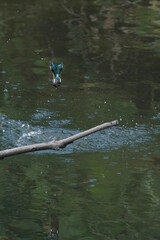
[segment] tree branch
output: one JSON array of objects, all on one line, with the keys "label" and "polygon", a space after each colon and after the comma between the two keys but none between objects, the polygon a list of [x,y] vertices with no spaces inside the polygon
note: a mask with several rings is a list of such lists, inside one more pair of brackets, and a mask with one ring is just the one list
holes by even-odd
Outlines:
[{"label": "tree branch", "polygon": [[64,148],[69,144],[74,142],[74,141],[89,135],[96,132],[104,129],[107,128],[118,125],[118,121],[116,120],[114,121],[108,122],[97,126],[90,129],[74,135],[69,137],[68,138],[56,141],[57,140],[53,140],[49,142],[39,143],[40,144],[35,144],[24,146],[14,148],[1,151],[0,152],[0,160],[4,159],[3,158],[11,156],[29,152],[32,152],[44,150],[59,150],[60,148]]}]

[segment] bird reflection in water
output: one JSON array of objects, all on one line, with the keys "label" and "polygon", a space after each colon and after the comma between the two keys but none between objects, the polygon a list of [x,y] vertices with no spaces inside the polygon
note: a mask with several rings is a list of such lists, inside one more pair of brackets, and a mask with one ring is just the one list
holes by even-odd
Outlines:
[{"label": "bird reflection in water", "polygon": [[46,240],[58,240],[58,235],[59,223],[58,219],[56,215],[52,213],[51,215],[50,224],[50,232]]}]

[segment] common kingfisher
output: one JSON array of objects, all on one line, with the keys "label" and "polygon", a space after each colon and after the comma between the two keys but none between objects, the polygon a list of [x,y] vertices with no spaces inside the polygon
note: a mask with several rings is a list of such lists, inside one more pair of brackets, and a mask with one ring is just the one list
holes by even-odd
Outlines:
[{"label": "common kingfisher", "polygon": [[60,64],[56,66],[52,61],[50,65],[50,70],[52,71],[53,77],[53,86],[56,87],[60,86],[61,82],[60,74],[62,70],[63,66],[63,63],[60,63]]}]

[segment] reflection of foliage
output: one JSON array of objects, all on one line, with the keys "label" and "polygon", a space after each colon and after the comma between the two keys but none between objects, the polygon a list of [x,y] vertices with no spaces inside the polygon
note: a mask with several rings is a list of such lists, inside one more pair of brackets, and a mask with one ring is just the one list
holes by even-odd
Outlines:
[{"label": "reflection of foliage", "polygon": [[[53,212],[58,216],[60,224],[59,234],[61,238],[65,239],[72,238],[81,239],[85,236],[86,238],[99,239],[103,238],[108,240],[121,239],[149,239],[158,236],[158,227],[157,222],[159,218],[159,200],[155,193],[155,176],[150,169],[151,165],[143,166],[146,159],[135,166],[132,162],[127,171],[122,166],[118,166],[121,160],[118,157],[118,151],[110,160],[103,159],[103,153],[72,156],[74,159],[67,159],[67,156],[54,158],[46,154],[45,161],[43,156],[34,157],[29,161],[28,156],[24,156],[24,161],[14,159],[7,163],[1,162],[0,182],[1,182],[0,209],[1,234],[5,235],[5,229],[7,229],[7,236],[18,239],[41,239],[49,234],[50,214]],[[97,163],[97,157],[101,162]],[[150,226],[151,222],[156,224]]]},{"label": "reflection of foliage", "polygon": [[[155,195],[153,191],[153,186],[154,182],[152,174],[150,174],[149,169],[146,173],[146,170],[142,169],[136,169],[134,174],[129,177],[131,177],[131,181],[126,185],[125,192],[123,192],[122,197],[122,204],[124,207],[126,212],[125,215],[126,220],[127,218],[127,223],[126,228],[128,232],[129,236],[131,233],[130,239],[150,239],[150,236],[157,237],[157,232],[152,230],[150,223],[155,221],[155,216],[159,218],[157,215],[157,211],[159,207],[159,200]],[[134,229],[138,228],[143,231],[144,231],[143,236],[141,235],[141,231],[138,232]]]},{"label": "reflection of foliage", "polygon": [[[158,5],[155,1],[145,2],[141,1],[136,4],[131,4],[135,1],[93,1],[92,3],[84,1],[78,2],[67,0],[58,3],[54,1],[47,0],[44,5],[40,0],[31,5],[31,2],[22,4],[14,3],[11,8],[6,8],[5,2],[0,4],[1,9],[0,13],[3,20],[0,26],[1,34],[0,41],[3,47],[0,49],[1,61],[0,70],[7,73],[2,75],[3,79],[1,85],[3,90],[9,91],[15,100],[11,99],[12,104],[18,100],[15,97],[14,84],[21,83],[17,88],[16,94],[20,97],[26,95],[25,91],[34,91],[35,86],[40,85],[46,81],[46,75],[50,76],[48,73],[48,62],[52,56],[56,62],[63,61],[67,78],[67,83],[72,85],[82,82],[81,86],[84,90],[91,86],[96,89],[98,86],[102,89],[109,85],[113,89],[118,87],[128,93],[128,87],[131,97],[134,90],[135,95],[138,86],[130,87],[125,85],[127,80],[130,84],[147,81],[148,77],[152,79],[151,89],[150,93],[155,91],[154,81],[157,81],[157,71],[159,71],[158,61],[159,53],[159,18]],[[10,82],[7,87],[5,81]],[[66,59],[72,59],[71,62]],[[151,104],[145,107],[149,108]],[[1,96],[7,94],[2,93]]]},{"label": "reflection of foliage", "polygon": [[154,165],[151,161],[153,159],[137,159],[137,162],[128,160],[128,155],[133,156],[134,150],[128,152],[124,160],[120,157],[122,148],[121,150],[113,153],[107,153],[107,157],[102,153],[84,153],[79,155],[73,154],[67,157],[67,155],[59,156],[45,154],[33,156],[29,160],[29,155],[24,155],[22,160],[14,158],[7,163],[1,161],[0,176],[0,181],[1,185],[0,192],[0,219],[1,235],[5,235],[14,239],[43,239],[49,234],[50,220],[50,214],[54,212],[57,216],[60,224],[59,233],[61,239],[67,239],[71,238],[82,239],[100,239],[102,238],[110,240],[120,239],[143,240],[158,239],[159,227],[159,201],[158,196],[159,192],[158,183],[159,175],[157,168],[153,169]]},{"label": "reflection of foliage", "polygon": [[[150,59],[151,55],[146,51],[151,51],[157,55],[157,51],[159,48],[159,39],[160,35],[159,28],[159,11],[155,8],[150,7],[149,1],[144,4],[142,1],[138,1],[136,5],[131,4],[127,1],[123,4],[120,2],[114,2],[114,7],[112,6],[112,2],[95,1],[92,6],[85,2],[81,2],[81,6],[77,12],[77,10],[70,0],[64,2],[64,8],[68,14],[68,20],[65,20],[69,30],[68,36],[69,40],[69,51],[73,54],[80,56],[83,63],[83,67],[90,72],[89,77],[94,78],[98,78],[98,81],[106,81],[100,76],[106,76],[108,74],[116,81],[120,84],[120,88],[125,80],[132,82],[143,82],[148,78],[148,74],[152,74],[152,80],[157,81],[158,64],[158,59]],[[150,92],[152,92],[154,87],[151,86]],[[148,108],[152,104],[150,103],[146,108]],[[119,6],[123,6],[120,9]],[[148,67],[150,63],[150,68]]]},{"label": "reflection of foliage", "polygon": [[150,49],[156,53],[154,54],[160,56],[160,39],[155,40],[151,45],[150,43]]}]

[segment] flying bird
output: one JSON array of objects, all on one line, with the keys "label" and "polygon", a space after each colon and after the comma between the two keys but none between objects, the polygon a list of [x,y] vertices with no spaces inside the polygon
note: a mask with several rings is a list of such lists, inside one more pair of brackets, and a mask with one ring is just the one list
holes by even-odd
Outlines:
[{"label": "flying bird", "polygon": [[61,80],[60,74],[62,70],[63,66],[63,63],[60,63],[60,64],[56,66],[53,62],[51,62],[50,67],[50,69],[53,75],[53,86],[55,87],[59,87],[62,81]]}]

